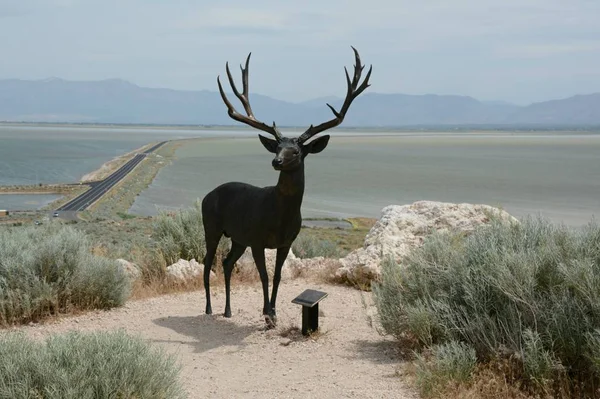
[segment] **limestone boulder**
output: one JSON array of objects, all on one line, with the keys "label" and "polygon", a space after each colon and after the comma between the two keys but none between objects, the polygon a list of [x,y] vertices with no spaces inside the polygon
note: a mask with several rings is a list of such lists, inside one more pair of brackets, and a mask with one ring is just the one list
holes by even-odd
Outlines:
[{"label": "limestone boulder", "polygon": [[[204,265],[199,263],[194,259],[188,261],[180,258],[177,262],[167,267],[167,275],[174,279],[178,281],[185,281],[191,279],[196,278],[203,275]],[[211,271],[211,278],[215,276],[215,272]]]},{"label": "limestone boulder", "polygon": [[[248,275],[256,274],[258,277],[258,272],[256,268],[253,256],[250,248],[247,249],[237,262],[236,265],[238,272]],[[292,250],[290,250],[282,268],[282,275],[281,277],[282,281],[288,280],[294,277],[293,269],[300,259],[296,257]],[[265,249],[265,261],[270,281],[273,278],[277,249]]]},{"label": "limestone boulder", "polygon": [[382,209],[382,216],[371,229],[367,235],[363,247],[352,252],[340,260],[341,266],[336,272],[336,277],[340,280],[361,286],[370,286],[370,282],[380,276],[380,264],[383,256],[392,256],[398,263],[413,249],[422,245],[426,237],[433,232],[450,230],[457,231],[470,232],[478,226],[490,222],[490,216],[494,215],[508,222],[519,222],[505,211],[488,205],[463,203],[459,204],[428,201],[419,201],[409,205],[391,205]]},{"label": "limestone boulder", "polygon": [[118,263],[119,267],[130,279],[130,280],[134,281],[140,278],[141,276],[141,272],[137,265],[124,259],[117,259],[116,262]]}]

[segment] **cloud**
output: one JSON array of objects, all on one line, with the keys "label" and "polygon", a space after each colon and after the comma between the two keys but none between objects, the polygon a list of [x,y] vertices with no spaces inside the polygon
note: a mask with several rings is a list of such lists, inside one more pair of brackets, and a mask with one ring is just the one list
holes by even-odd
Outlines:
[{"label": "cloud", "polygon": [[546,58],[567,55],[572,55],[588,53],[594,53],[600,51],[600,40],[596,41],[590,41],[562,43],[546,43],[516,44],[512,46],[502,47],[495,48],[495,53],[498,57],[505,58],[516,58],[520,59],[527,58]]},{"label": "cloud", "polygon": [[209,28],[257,29],[267,31],[272,30],[277,31],[285,27],[287,17],[284,13],[270,10],[258,10],[250,8],[216,6],[205,9],[199,10],[181,19],[177,24],[179,28],[190,30],[201,30]]},{"label": "cloud", "polygon": [[84,80],[121,77],[146,86],[215,90],[215,76],[223,71],[225,60],[238,65],[249,51],[253,51],[252,90],[285,99],[298,100],[338,94],[344,90],[343,65],[350,66],[353,60],[349,45],[357,46],[365,63],[374,65],[373,91],[388,92],[464,94],[482,98],[526,102],[548,95],[559,97],[592,90],[600,91],[600,83],[585,72],[592,65],[600,65],[600,1],[594,0],[452,0],[429,0],[420,2],[404,0],[306,0],[301,3],[277,0],[230,0],[226,2],[201,2],[194,0],[0,0],[0,46],[3,50],[3,61],[0,65],[0,78],[42,78],[50,76]]},{"label": "cloud", "polygon": [[78,0],[0,0],[0,17],[20,17],[40,12],[51,9],[69,7],[78,3]]},{"label": "cloud", "polygon": [[13,17],[18,17],[26,15],[29,13],[29,10],[21,4],[19,3],[10,2],[6,0],[0,0],[0,18]]}]

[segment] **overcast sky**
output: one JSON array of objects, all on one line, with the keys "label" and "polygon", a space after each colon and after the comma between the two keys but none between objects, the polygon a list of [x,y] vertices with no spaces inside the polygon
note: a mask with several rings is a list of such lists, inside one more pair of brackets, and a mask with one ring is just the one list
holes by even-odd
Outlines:
[{"label": "overcast sky", "polygon": [[229,60],[239,77],[238,64],[252,51],[250,90],[289,101],[298,101],[329,95],[344,96],[343,66],[353,66],[352,45],[358,48],[365,64],[373,64],[372,92],[419,94],[431,93],[469,95],[482,100],[503,100],[521,104],[600,91],[600,0],[306,0],[300,1],[260,0],[0,0],[0,78],[42,79],[53,76],[71,80],[125,79],[141,86],[196,90],[201,89],[216,90],[216,74],[224,74],[224,63]]}]

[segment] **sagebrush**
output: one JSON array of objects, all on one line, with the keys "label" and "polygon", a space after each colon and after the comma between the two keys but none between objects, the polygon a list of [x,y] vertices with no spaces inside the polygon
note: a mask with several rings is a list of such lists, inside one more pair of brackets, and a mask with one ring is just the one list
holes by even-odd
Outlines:
[{"label": "sagebrush", "polygon": [[426,355],[418,355],[416,361],[416,368],[417,384],[421,393],[427,396],[435,394],[439,394],[438,390],[443,389],[450,382],[467,382],[471,377],[475,369],[477,360],[475,350],[463,342],[451,341],[440,345],[436,345],[432,347],[430,353]]},{"label": "sagebrush", "polygon": [[69,226],[64,226],[58,223],[49,223],[43,225],[0,229],[0,324],[12,324],[36,320],[48,315],[78,309],[87,309],[94,308],[105,309],[122,305],[129,294],[130,282],[127,276],[115,261],[92,254],[90,243],[85,235]]},{"label": "sagebrush", "polygon": [[166,355],[163,351],[153,348],[140,338],[128,335],[122,331],[89,333],[74,332],[50,337],[44,343],[27,338],[24,334],[12,333],[0,336],[0,399],[27,399],[31,398],[58,399],[133,398],[163,399],[168,398],[184,398],[185,396],[178,380],[179,367],[172,356]]},{"label": "sagebrush", "polygon": [[[153,224],[153,234],[155,239],[164,259],[171,265],[181,259],[189,260],[194,259],[202,263],[206,252],[201,205],[201,200],[196,200],[192,207],[174,212],[161,211],[157,217]],[[219,253],[225,252],[231,241],[222,238],[219,245]]]},{"label": "sagebrush", "polygon": [[471,235],[449,232],[432,234],[421,248],[415,250],[398,265],[388,258],[382,265],[382,281],[373,287],[381,321],[384,330],[398,337],[413,336],[423,347],[461,341],[473,348],[480,362],[509,357],[519,359],[522,366],[524,385],[536,391],[559,390],[561,395],[596,395],[600,382],[600,228],[594,220],[580,230],[553,224],[541,218],[530,217],[517,224],[494,220],[488,225],[479,227]]},{"label": "sagebrush", "polygon": [[303,231],[302,230],[295,240],[292,245],[292,252],[298,257],[303,259],[319,257],[332,258],[337,259],[342,257],[347,253],[344,251],[339,249],[337,245],[332,241],[316,237],[308,234]]}]

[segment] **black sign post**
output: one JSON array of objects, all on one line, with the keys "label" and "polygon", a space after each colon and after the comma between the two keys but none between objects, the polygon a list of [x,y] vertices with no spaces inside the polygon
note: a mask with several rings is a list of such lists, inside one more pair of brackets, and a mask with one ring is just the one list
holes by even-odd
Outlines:
[{"label": "black sign post", "polygon": [[306,336],[310,334],[310,332],[316,332],[319,327],[318,319],[319,315],[319,308],[318,303],[328,295],[327,293],[309,289],[308,289],[292,300],[292,303],[302,305],[302,334]]}]

